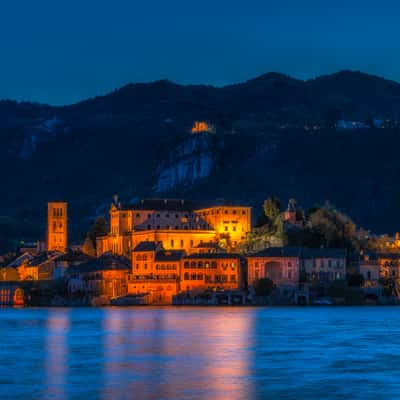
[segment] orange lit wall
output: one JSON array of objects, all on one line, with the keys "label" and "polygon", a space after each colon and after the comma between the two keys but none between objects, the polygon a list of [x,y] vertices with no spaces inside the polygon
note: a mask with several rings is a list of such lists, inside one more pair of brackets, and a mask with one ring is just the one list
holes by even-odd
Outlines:
[{"label": "orange lit wall", "polygon": [[48,218],[47,241],[47,247],[48,251],[59,251],[63,252],[67,249],[68,245],[67,226],[68,217],[67,212],[67,202],[48,202]]}]

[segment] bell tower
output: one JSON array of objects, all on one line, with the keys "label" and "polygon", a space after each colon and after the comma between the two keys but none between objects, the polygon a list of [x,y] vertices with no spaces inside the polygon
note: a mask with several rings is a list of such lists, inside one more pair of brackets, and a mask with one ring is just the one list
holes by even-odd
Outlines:
[{"label": "bell tower", "polygon": [[65,252],[68,246],[67,237],[68,222],[67,209],[67,202],[48,202],[48,217],[47,240],[47,251],[58,251]]}]

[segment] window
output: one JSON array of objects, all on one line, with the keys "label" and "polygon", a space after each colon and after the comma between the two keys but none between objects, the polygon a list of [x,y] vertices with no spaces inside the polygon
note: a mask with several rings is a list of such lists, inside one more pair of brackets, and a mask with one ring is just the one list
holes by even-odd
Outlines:
[{"label": "window", "polygon": [[292,279],[292,270],[288,270],[288,279]]},{"label": "window", "polygon": [[180,244],[181,248],[185,247],[184,246],[184,241],[182,240],[181,239]]},{"label": "window", "polygon": [[242,213],[242,215],[245,215],[246,213],[247,212],[243,210]]},{"label": "window", "polygon": [[217,268],[217,262],[216,261],[212,261],[211,264],[211,268]]},{"label": "window", "polygon": [[140,217],[140,213],[137,213],[136,216],[138,219]]},{"label": "window", "polygon": [[190,266],[192,267],[190,268],[196,268],[196,262],[194,261],[192,261]]},{"label": "window", "polygon": [[170,242],[170,246],[173,247],[174,247],[174,240],[171,240]]},{"label": "window", "polygon": [[236,231],[236,226],[233,226],[232,230],[235,231]]},{"label": "window", "polygon": [[184,280],[189,280],[189,274],[190,273],[186,272],[184,274]]},{"label": "window", "polygon": [[236,282],[236,275],[230,275],[230,281],[232,282]]},{"label": "window", "polygon": [[160,224],[159,226],[158,224],[156,228],[159,230],[160,228]]},{"label": "window", "polygon": [[159,218],[160,218],[160,214],[157,214],[156,217]]},{"label": "window", "polygon": [[169,214],[166,214],[165,217],[168,218],[169,218]]},{"label": "window", "polygon": [[203,266],[203,262],[201,261],[199,261],[197,265],[199,267],[197,268],[202,268]]},{"label": "window", "polygon": [[232,214],[236,214],[237,212],[238,211],[234,210],[233,209]]},{"label": "window", "polygon": [[190,240],[190,246],[193,247],[194,243],[194,241],[192,240]]},{"label": "window", "polygon": [[179,218],[179,215],[177,214],[175,214],[175,218]]},{"label": "window", "polygon": [[228,227],[226,225],[224,228],[225,231],[228,231]]},{"label": "window", "polygon": [[189,261],[185,261],[184,264],[184,268],[189,268],[189,264],[190,265]]}]

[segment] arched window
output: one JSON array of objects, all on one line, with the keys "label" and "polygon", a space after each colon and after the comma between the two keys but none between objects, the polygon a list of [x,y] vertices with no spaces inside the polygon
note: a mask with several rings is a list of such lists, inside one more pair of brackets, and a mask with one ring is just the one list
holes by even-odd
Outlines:
[{"label": "arched window", "polygon": [[203,263],[204,262],[200,261],[198,263],[198,268],[202,268],[203,267]]},{"label": "arched window", "polygon": [[197,262],[193,261],[191,263],[191,268],[196,268],[196,263]]},{"label": "arched window", "polygon": [[213,268],[217,268],[217,262],[216,261],[212,261],[211,263],[211,267]]},{"label": "arched window", "polygon": [[189,280],[189,273],[187,272],[185,273],[184,274],[184,280]]},{"label": "arched window", "polygon": [[184,268],[189,268],[190,264],[189,261],[185,261],[184,264]]}]

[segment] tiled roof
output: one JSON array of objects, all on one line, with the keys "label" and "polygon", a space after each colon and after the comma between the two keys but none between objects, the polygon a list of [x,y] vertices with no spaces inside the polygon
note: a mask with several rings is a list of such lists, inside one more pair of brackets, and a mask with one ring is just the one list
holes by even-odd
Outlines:
[{"label": "tiled roof", "polygon": [[214,249],[218,249],[222,250],[222,248],[218,243],[212,242],[208,242],[204,243],[200,243],[197,247],[196,245],[195,248],[199,248]]},{"label": "tiled roof", "polygon": [[182,199],[142,199],[139,203],[126,205],[121,207],[122,209],[129,210],[158,210],[163,211],[161,210],[168,211],[189,211],[193,210],[193,203],[189,201]]},{"label": "tiled roof", "polygon": [[248,256],[251,257],[297,257],[305,259],[320,258],[346,258],[347,250],[342,248],[312,248],[290,247],[270,247],[259,252]]},{"label": "tiled roof", "polygon": [[343,248],[303,248],[302,251],[301,257],[306,259],[307,258],[346,258],[347,252],[347,250]]},{"label": "tiled roof", "polygon": [[63,254],[55,258],[55,261],[64,261],[68,262],[85,261],[93,260],[95,257],[90,256],[81,252],[69,252],[64,254]]},{"label": "tiled roof", "polygon": [[76,266],[72,266],[68,269],[68,273],[75,272],[81,273],[90,272],[109,270],[128,270],[131,268],[129,260],[123,257],[111,256],[105,256],[98,258]]},{"label": "tiled roof", "polygon": [[231,201],[223,200],[218,199],[213,201],[194,201],[182,199],[144,199],[139,202],[135,204],[131,204],[123,205],[120,208],[124,210],[144,210],[177,211],[192,211],[216,207],[249,207],[248,205],[244,205],[240,204],[235,201]]},{"label": "tiled roof", "polygon": [[254,254],[249,255],[249,257],[300,257],[302,248],[298,247],[270,247],[258,252]]},{"label": "tiled roof", "polygon": [[208,253],[202,254],[196,253],[183,257],[183,259],[230,259],[235,258],[235,259],[243,257],[239,254],[233,253]]},{"label": "tiled roof", "polygon": [[157,262],[159,262],[180,261],[185,254],[185,250],[163,250],[156,253],[155,260]]},{"label": "tiled roof", "polygon": [[156,251],[159,246],[159,245],[157,242],[153,241],[142,241],[134,248],[133,252],[152,251]]}]

